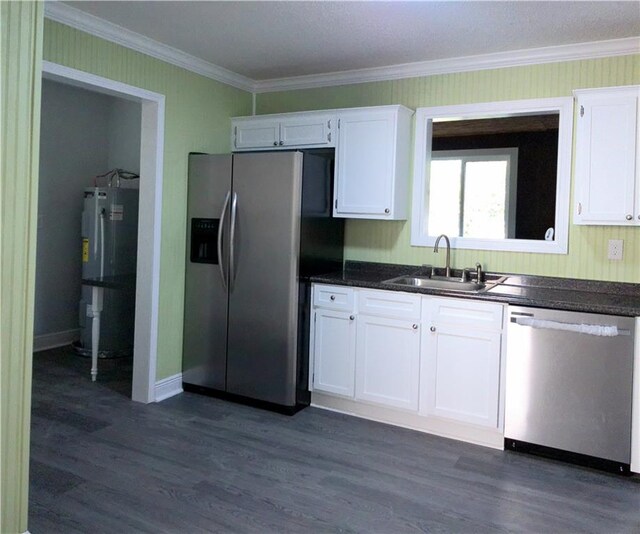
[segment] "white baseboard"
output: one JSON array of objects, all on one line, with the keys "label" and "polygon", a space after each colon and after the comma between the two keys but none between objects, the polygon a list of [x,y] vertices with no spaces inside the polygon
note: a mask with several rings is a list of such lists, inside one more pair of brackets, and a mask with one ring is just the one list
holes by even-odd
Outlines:
[{"label": "white baseboard", "polygon": [[34,336],[33,351],[36,352],[52,349],[70,344],[80,339],[80,329],[72,329],[69,330]]},{"label": "white baseboard", "polygon": [[179,373],[155,382],[155,402],[159,402],[183,392],[182,385],[182,373]]},{"label": "white baseboard", "polygon": [[504,433],[498,429],[485,428],[475,425],[448,420],[438,417],[426,417],[418,414],[370,404],[313,391],[311,401],[311,406],[366,419],[410,429],[443,437],[467,442],[500,450],[504,450]]}]

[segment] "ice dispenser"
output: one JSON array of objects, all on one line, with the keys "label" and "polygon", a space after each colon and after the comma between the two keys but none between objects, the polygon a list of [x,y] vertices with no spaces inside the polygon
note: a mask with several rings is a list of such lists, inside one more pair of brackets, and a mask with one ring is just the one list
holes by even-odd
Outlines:
[{"label": "ice dispenser", "polygon": [[218,264],[217,244],[219,220],[220,219],[191,218],[191,238],[190,261],[194,263],[199,263]]}]

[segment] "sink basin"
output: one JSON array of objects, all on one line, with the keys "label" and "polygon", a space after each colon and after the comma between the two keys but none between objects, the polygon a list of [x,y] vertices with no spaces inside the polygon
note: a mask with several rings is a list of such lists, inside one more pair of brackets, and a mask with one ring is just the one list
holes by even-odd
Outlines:
[{"label": "sink basin", "polygon": [[410,287],[414,287],[438,289],[450,291],[471,292],[480,292],[488,289],[501,282],[504,278],[498,278],[484,283],[480,283],[473,281],[462,281],[458,278],[435,276],[431,277],[425,276],[401,276],[387,280],[382,282],[386,284]]}]

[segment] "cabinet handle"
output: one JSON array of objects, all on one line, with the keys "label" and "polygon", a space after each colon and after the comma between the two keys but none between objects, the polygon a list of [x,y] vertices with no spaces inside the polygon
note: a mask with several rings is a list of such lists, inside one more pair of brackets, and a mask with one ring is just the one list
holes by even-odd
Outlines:
[{"label": "cabinet handle", "polygon": [[384,212],[386,213],[384,214],[388,214],[390,213],[390,209],[389,208],[385,208]]},{"label": "cabinet handle", "polygon": [[582,211],[582,206],[581,202],[578,203],[578,207],[577,209],[578,215],[580,215]]},{"label": "cabinet handle", "polygon": [[280,141],[279,144],[281,147],[283,145],[283,141]]},{"label": "cabinet handle", "polygon": [[638,215],[638,220],[640,220],[640,215]]},{"label": "cabinet handle", "polygon": [[435,326],[431,326],[430,329],[431,332],[435,332],[436,331],[436,327]]},{"label": "cabinet handle", "polygon": [[329,132],[328,135],[328,142],[331,142],[331,132]]},{"label": "cabinet handle", "polygon": [[418,325],[417,324],[413,324],[412,327],[415,331],[416,330],[418,329]]},{"label": "cabinet handle", "polygon": [[627,220],[629,221],[633,219],[633,216],[630,214],[629,213],[626,217],[626,221]]},{"label": "cabinet handle", "polygon": [[276,141],[274,141],[273,144],[274,146],[278,146],[278,142]]},{"label": "cabinet handle", "polygon": [[335,301],[335,296],[333,295],[331,295],[330,298],[331,301]]},{"label": "cabinet handle", "polygon": [[354,315],[350,315],[349,319],[352,321],[356,318],[355,317]]}]

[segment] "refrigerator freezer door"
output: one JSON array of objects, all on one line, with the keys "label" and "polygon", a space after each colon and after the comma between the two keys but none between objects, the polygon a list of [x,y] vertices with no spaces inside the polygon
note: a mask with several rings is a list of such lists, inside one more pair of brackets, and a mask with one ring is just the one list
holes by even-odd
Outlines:
[{"label": "refrigerator freezer door", "polygon": [[298,305],[298,268],[303,154],[298,152],[244,154],[234,155],[233,172],[233,189],[236,200],[235,237],[233,247],[235,272],[230,273],[227,381],[227,392],[286,406],[294,406],[296,401],[297,335]]},{"label": "refrigerator freezer door", "polygon": [[[232,159],[230,155],[208,155],[192,154],[189,158],[188,207],[184,326],[183,359],[183,383],[224,390],[226,381],[227,292],[220,274],[220,263],[228,258],[228,210],[224,221],[220,221],[225,199],[231,188]],[[222,258],[218,257],[218,231],[220,223],[224,225],[222,235]]]}]

